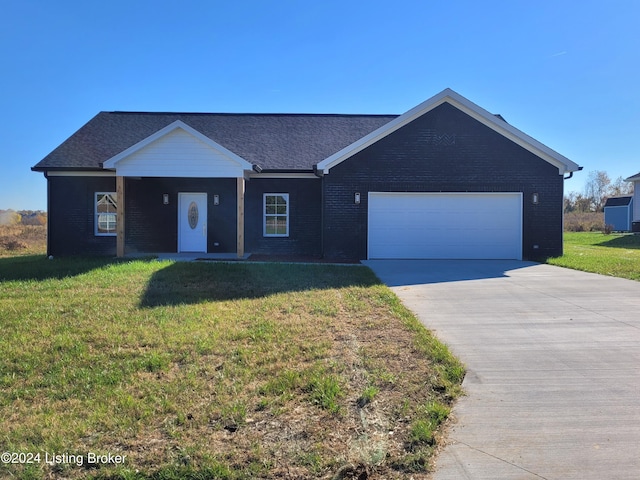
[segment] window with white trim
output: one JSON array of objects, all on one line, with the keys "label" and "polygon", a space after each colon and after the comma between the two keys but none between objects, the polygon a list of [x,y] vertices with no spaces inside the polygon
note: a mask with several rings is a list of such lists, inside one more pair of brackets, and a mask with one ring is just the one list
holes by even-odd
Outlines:
[{"label": "window with white trim", "polygon": [[285,193],[265,193],[263,196],[263,235],[266,237],[285,237],[289,236],[289,194]]},{"label": "window with white trim", "polygon": [[97,192],[95,195],[95,236],[116,236],[117,216],[117,197],[115,192]]}]

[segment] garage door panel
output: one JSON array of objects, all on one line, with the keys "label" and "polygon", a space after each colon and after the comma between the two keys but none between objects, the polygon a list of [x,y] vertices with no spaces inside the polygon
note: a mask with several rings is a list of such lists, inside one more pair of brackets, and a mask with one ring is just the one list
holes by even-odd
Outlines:
[{"label": "garage door panel", "polygon": [[369,197],[369,223],[368,234],[369,258],[480,258],[484,259],[503,258],[521,258],[521,227],[522,198],[520,193],[402,193],[370,192]]}]

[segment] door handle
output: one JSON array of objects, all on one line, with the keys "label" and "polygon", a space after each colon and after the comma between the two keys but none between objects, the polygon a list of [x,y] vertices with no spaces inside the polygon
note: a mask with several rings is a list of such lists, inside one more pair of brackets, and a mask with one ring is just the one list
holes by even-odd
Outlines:
[{"label": "door handle", "polygon": [[206,224],[203,224],[203,236],[206,236]]}]

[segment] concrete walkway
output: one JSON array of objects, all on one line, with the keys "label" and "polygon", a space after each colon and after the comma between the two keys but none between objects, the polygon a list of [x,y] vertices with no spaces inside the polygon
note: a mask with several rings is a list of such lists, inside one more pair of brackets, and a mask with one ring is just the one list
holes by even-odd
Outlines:
[{"label": "concrete walkway", "polygon": [[455,421],[450,432],[449,443],[439,455],[434,480],[487,479],[640,479],[640,283],[533,263],[510,261],[367,261],[368,265],[467,366],[468,372],[463,385],[467,393],[454,408]]}]

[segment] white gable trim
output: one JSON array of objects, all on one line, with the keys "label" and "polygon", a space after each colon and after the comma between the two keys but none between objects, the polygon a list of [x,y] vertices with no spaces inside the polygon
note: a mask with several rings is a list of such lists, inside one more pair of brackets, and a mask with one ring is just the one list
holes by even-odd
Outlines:
[{"label": "white gable trim", "polygon": [[108,169],[114,169],[118,172],[118,163],[125,161],[146,147],[180,129],[192,136],[212,149],[218,154],[234,164],[238,170],[252,171],[252,164],[196,130],[180,120],[177,120],[160,130],[107,160],[103,164],[103,168]]},{"label": "white gable trim", "polygon": [[442,104],[447,102],[505,137],[557,167],[560,175],[570,172],[576,171],[580,168],[577,164],[546,146],[450,89],[448,88],[357,141],[339,151],[317,164],[317,170],[327,175],[331,168],[361,151]]}]

